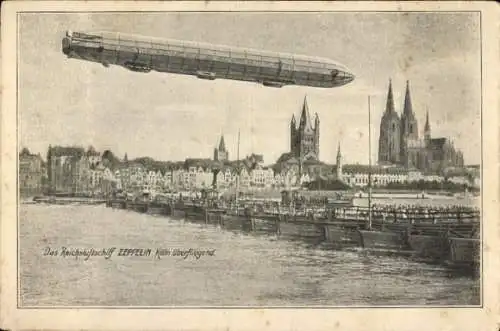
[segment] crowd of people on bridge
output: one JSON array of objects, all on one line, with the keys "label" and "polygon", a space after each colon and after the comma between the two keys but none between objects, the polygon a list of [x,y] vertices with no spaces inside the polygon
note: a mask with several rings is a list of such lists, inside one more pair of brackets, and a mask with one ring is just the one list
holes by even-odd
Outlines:
[{"label": "crowd of people on bridge", "polygon": [[164,196],[168,202],[179,202],[202,206],[207,206],[211,208],[225,209],[246,208],[258,213],[277,213],[301,215],[315,214],[318,218],[329,217],[330,213],[335,217],[362,218],[368,217],[370,209],[373,219],[381,219],[389,221],[393,220],[410,219],[414,220],[423,219],[427,220],[431,219],[475,220],[479,219],[480,212],[478,207],[457,204],[453,205],[393,204],[372,204],[371,208],[359,206],[336,205],[331,203],[333,199],[326,197],[306,197],[302,195],[289,196],[288,199],[275,200],[263,199],[259,200],[247,198],[236,201],[236,196],[228,196],[218,195],[204,196],[200,193],[196,194],[184,194],[178,193]]},{"label": "crowd of people on bridge", "polygon": [[396,213],[417,214],[455,214],[459,213],[466,214],[474,214],[479,213],[479,208],[474,206],[469,206],[457,204],[455,205],[426,205],[418,204],[420,205],[402,204],[398,205],[376,204],[372,204],[372,211],[380,211]]}]

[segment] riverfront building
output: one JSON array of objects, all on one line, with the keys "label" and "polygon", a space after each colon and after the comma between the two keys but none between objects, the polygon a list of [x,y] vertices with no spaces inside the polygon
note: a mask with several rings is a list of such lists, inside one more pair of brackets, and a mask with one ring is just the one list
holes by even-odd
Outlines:
[{"label": "riverfront building", "polygon": [[431,133],[431,126],[429,120],[429,113],[427,112],[423,139],[419,137],[419,129],[415,114],[413,110],[410,92],[409,82],[407,81],[404,103],[401,117],[395,109],[392,87],[392,83],[390,81],[386,103],[386,108],[381,120],[380,127],[378,158],[379,165],[395,165],[402,166],[409,169],[417,169],[428,172],[441,173],[447,168],[452,167],[463,167],[464,163],[462,152],[455,149],[453,142],[446,138],[432,138]]},{"label": "riverfront building", "polygon": [[71,146],[67,147],[59,146],[49,146],[47,156],[47,166],[48,188],[50,193],[81,194],[104,193],[110,191],[114,185],[112,184],[113,178],[112,172],[101,164],[101,155],[92,146],[86,151],[80,147]]},{"label": "riverfront building", "polygon": [[88,176],[89,164],[88,159],[84,157],[85,155],[85,150],[80,147],[73,147],[49,146],[47,156],[47,167],[49,186],[49,191],[52,193],[78,193],[85,190],[89,183],[85,180]]},{"label": "riverfront building", "polygon": [[31,154],[28,149],[24,148],[19,155],[19,186],[21,195],[30,195],[39,194],[42,192],[44,181],[44,170],[43,161],[40,154]]}]

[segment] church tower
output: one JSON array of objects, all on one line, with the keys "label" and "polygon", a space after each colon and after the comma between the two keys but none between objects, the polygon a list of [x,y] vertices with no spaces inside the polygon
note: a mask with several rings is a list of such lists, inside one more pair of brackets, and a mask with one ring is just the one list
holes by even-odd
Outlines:
[{"label": "church tower", "polygon": [[336,159],[336,179],[342,181],[342,158],[340,146],[340,142],[339,141],[338,147]]},{"label": "church tower", "polygon": [[291,152],[293,156],[302,159],[308,155],[317,159],[319,154],[319,123],[320,123],[318,115],[316,114],[314,128],[312,125],[307,100],[305,96],[298,127],[295,130],[295,117],[292,118],[291,127]]},{"label": "church tower", "polygon": [[214,161],[221,161],[223,162],[228,160],[228,152],[225,145],[224,137],[222,134],[221,137],[220,142],[218,148],[215,148],[214,151]]},{"label": "church tower", "polygon": [[427,110],[426,115],[426,121],[424,131],[424,137],[426,146],[429,146],[431,139],[431,130],[429,120],[429,113]]},{"label": "church tower", "polygon": [[320,126],[320,122],[319,117],[317,113],[315,113],[315,120],[314,133],[315,131],[314,140],[314,149],[316,156],[317,159],[319,159],[319,136],[320,132],[319,130]]},{"label": "church tower", "polygon": [[293,154],[294,150],[294,146],[296,145],[297,137],[297,129],[295,115],[292,115],[292,117],[290,125],[290,150]]},{"label": "church tower", "polygon": [[409,81],[407,81],[403,112],[401,120],[401,151],[400,158],[403,163],[404,164],[408,165],[409,161],[408,149],[408,145],[411,144],[411,141],[417,141],[419,137],[418,134],[418,124],[413,111],[412,107],[411,98],[410,94]]},{"label": "church tower", "polygon": [[379,140],[378,161],[379,164],[388,164],[386,163],[394,164],[400,162],[400,138],[401,122],[399,116],[395,110],[392,86],[392,81],[389,79],[389,84],[385,111],[381,119]]}]

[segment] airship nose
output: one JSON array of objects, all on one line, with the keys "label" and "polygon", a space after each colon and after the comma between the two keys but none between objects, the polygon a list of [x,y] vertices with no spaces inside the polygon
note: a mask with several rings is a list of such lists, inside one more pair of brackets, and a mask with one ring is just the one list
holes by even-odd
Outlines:
[{"label": "airship nose", "polygon": [[62,52],[66,55],[68,55],[70,53],[71,47],[71,40],[67,37],[66,37],[62,39]]},{"label": "airship nose", "polygon": [[345,72],[344,75],[344,79],[347,83],[351,82],[355,79],[355,75],[349,72]]}]

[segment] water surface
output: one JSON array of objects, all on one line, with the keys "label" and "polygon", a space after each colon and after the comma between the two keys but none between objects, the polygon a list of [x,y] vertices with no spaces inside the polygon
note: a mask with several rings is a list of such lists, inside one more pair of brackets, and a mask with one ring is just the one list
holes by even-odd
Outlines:
[{"label": "water surface", "polygon": [[[343,251],[282,240],[273,235],[263,236],[230,232],[216,227],[187,223],[162,216],[154,216],[97,206],[76,206],[22,205],[20,211],[19,235],[20,245],[20,306],[305,306],[318,305],[341,306],[434,305],[480,305],[480,281],[469,276],[456,273],[442,266],[415,262],[403,257],[372,255],[359,249]],[[216,249],[213,256],[194,257],[164,256],[160,259],[141,256],[118,256],[115,252],[110,259],[95,255],[87,260],[81,258],[43,255],[45,248],[59,249],[64,246],[70,248],[145,248]]]}]

